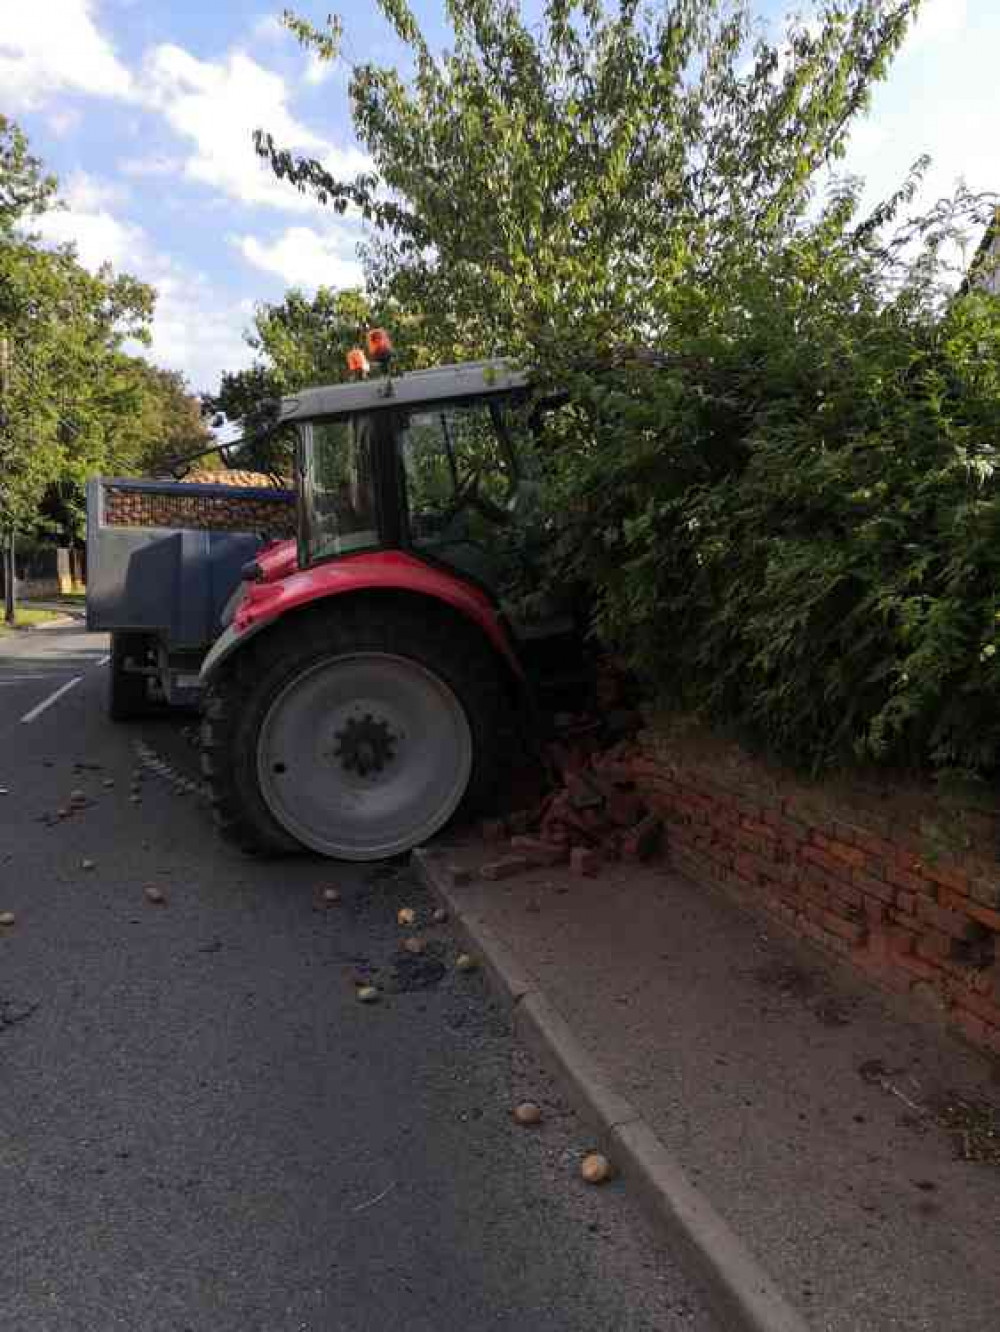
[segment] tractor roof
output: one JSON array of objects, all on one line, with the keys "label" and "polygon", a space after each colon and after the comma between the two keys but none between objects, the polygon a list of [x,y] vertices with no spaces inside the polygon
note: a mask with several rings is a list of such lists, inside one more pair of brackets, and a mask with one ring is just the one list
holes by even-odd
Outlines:
[{"label": "tractor roof", "polygon": [[437,401],[448,399],[476,397],[526,387],[528,383],[528,374],[498,358],[437,367],[386,378],[383,374],[375,374],[369,379],[304,389],[283,399],[281,405],[281,419],[286,421]]}]

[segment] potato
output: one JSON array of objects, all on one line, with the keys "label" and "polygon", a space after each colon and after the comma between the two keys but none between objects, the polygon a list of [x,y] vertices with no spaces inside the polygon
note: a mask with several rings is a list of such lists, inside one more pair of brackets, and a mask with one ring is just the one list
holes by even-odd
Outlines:
[{"label": "potato", "polygon": [[607,1158],[598,1153],[591,1153],[585,1157],[581,1164],[580,1172],[584,1180],[590,1184],[600,1184],[611,1178],[612,1171],[610,1163]]},{"label": "potato", "polygon": [[541,1122],[542,1116],[541,1108],[535,1103],[527,1101],[517,1105],[513,1112],[516,1122],[524,1126],[535,1125]]}]

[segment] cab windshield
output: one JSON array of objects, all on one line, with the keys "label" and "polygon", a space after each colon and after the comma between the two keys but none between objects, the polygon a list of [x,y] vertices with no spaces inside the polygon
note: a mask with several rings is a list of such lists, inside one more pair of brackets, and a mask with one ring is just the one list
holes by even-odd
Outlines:
[{"label": "cab windshield", "polygon": [[403,545],[447,563],[493,587],[502,576],[503,553],[529,491],[517,453],[527,429],[527,403],[509,395],[385,408],[337,419],[317,419],[300,426],[302,499],[300,545],[303,565],[385,545]]}]

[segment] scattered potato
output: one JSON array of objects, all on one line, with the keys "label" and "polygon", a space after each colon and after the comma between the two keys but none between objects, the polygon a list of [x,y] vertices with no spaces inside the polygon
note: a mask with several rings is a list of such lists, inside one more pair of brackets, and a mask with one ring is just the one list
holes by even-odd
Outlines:
[{"label": "scattered potato", "polygon": [[461,953],[456,959],[456,967],[459,971],[468,972],[474,970],[477,964],[475,959],[471,955],[466,953]]},{"label": "scattered potato", "polygon": [[517,1105],[513,1111],[516,1122],[524,1126],[535,1125],[541,1122],[542,1116],[541,1108],[535,1103],[527,1101]]},{"label": "scattered potato", "polygon": [[373,986],[367,985],[357,989],[356,994],[357,1000],[362,1003],[369,1004],[377,1002],[379,998],[379,991]]},{"label": "scattered potato", "polygon": [[610,1179],[612,1172],[610,1163],[607,1158],[598,1153],[591,1153],[585,1157],[581,1164],[580,1172],[584,1180],[591,1184],[600,1184]]},{"label": "scattered potato", "polygon": [[412,908],[404,907],[399,910],[397,916],[398,924],[402,926],[413,926],[416,922],[416,913]]}]

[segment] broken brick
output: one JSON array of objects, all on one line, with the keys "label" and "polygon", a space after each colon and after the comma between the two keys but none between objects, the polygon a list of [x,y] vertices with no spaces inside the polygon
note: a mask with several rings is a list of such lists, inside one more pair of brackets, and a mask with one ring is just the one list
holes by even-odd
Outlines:
[{"label": "broken brick", "polygon": [[570,858],[570,869],[576,874],[587,877],[597,877],[600,867],[600,858],[596,852],[588,848],[577,847],[572,850]]},{"label": "broken brick", "polygon": [[517,835],[522,835],[527,833],[531,825],[532,819],[531,811],[527,810],[518,810],[508,816],[507,825],[511,833]]},{"label": "broken brick", "polygon": [[552,866],[567,860],[567,850],[565,845],[554,844],[536,837],[520,835],[511,838],[511,847],[514,852],[523,857],[533,866]]},{"label": "broken brick", "polygon": [[648,812],[646,805],[638,796],[630,793],[617,791],[608,802],[607,811],[610,818],[619,828],[630,828],[640,823]]},{"label": "broken brick", "polygon": [[513,855],[484,865],[481,870],[482,877],[490,881],[497,881],[514,877],[529,868],[529,861],[522,855]]},{"label": "broken brick", "polygon": [[571,807],[576,811],[587,812],[601,809],[604,804],[604,795],[582,774],[569,773],[566,778],[566,789]]},{"label": "broken brick", "polygon": [[622,850],[624,859],[645,861],[651,858],[659,848],[663,830],[662,822],[658,816],[650,814],[628,832],[623,843]]},{"label": "broken brick", "polygon": [[480,832],[483,841],[490,843],[501,842],[507,838],[507,828],[505,822],[499,819],[483,820],[480,826]]}]

